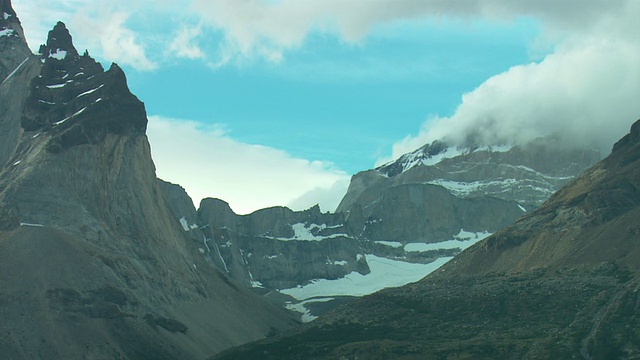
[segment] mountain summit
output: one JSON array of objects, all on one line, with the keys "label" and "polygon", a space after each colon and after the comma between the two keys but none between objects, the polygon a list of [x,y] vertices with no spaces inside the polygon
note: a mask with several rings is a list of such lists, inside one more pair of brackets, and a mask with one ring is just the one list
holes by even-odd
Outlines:
[{"label": "mountain summit", "polygon": [[96,144],[104,140],[108,134],[144,134],[147,122],[144,106],[128,89],[123,71],[114,63],[106,73],[100,64],[91,58],[86,51],[81,57],[73,45],[71,36],[63,23],[59,22],[49,34],[47,44],[40,47],[42,67],[41,75],[33,80],[31,86],[31,93],[27,101],[21,126],[27,131],[45,131],[52,135],[47,146],[47,151],[56,152],[81,144]]},{"label": "mountain summit", "polygon": [[72,37],[63,22],[58,22],[51,31],[49,31],[46,45],[41,45],[39,53],[43,56],[43,59],[50,58],[54,58],[61,60],[69,56],[72,61],[77,59],[78,53],[73,44]]},{"label": "mountain summit", "polygon": [[231,346],[262,338],[295,325],[289,314],[268,304],[252,292],[232,282],[203,257],[194,241],[185,234],[179,222],[173,217],[156,176],[145,131],[147,122],[144,104],[129,91],[124,72],[114,63],[107,71],[86,53],[79,55],[64,24],[58,22],[38,54],[30,53],[8,0],[1,2],[3,13],[0,41],[0,137],[0,302],[4,318],[0,326],[0,354],[7,358],[67,359],[72,358],[134,358],[177,359],[204,358]]}]

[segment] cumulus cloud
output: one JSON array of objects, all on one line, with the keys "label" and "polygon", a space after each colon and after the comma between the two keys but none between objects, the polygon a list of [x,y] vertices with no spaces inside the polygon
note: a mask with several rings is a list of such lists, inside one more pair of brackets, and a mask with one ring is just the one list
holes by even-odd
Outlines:
[{"label": "cumulus cloud", "polygon": [[209,26],[223,31],[226,40],[221,46],[222,58],[228,60],[259,57],[274,61],[281,60],[285,51],[300,46],[310,32],[323,32],[337,35],[346,42],[358,42],[374,27],[395,21],[414,20],[436,20],[453,17],[467,19],[488,18],[507,21],[520,17],[531,17],[538,18],[558,29],[575,30],[593,26],[606,14],[618,15],[624,11],[627,0],[591,0],[578,2],[563,2],[551,0],[527,1],[493,0],[471,0],[460,2],[445,0],[427,0],[423,1],[407,0],[309,0],[305,1],[293,0],[270,1],[262,0],[194,0],[191,5],[192,11],[197,12]]},{"label": "cumulus cloud", "polygon": [[323,211],[333,211],[346,191],[349,178],[347,174],[322,161],[312,161],[296,158],[278,149],[234,141],[222,128],[208,126],[191,121],[169,119],[157,116],[149,117],[148,133],[158,177],[182,185],[187,191],[197,205],[202,198],[209,197],[221,198],[229,203],[235,212],[243,214],[267,207],[288,204],[295,210],[303,210],[318,203]]},{"label": "cumulus cloud", "polygon": [[197,38],[201,35],[202,30],[200,26],[193,27],[188,25],[183,25],[176,33],[168,47],[168,52],[180,58],[195,59],[201,59],[205,57],[205,54],[197,42]]},{"label": "cumulus cloud", "polygon": [[[73,25],[77,27],[77,31],[83,36],[91,48],[97,48],[101,49],[102,56],[112,61],[131,66],[136,69],[145,71],[154,70],[159,67],[157,63],[149,59],[144,43],[139,39],[137,34],[126,26],[126,22],[131,16],[127,13],[119,11],[104,15],[102,15],[98,18],[80,13],[75,15]],[[99,46],[93,46],[95,40]]]}]

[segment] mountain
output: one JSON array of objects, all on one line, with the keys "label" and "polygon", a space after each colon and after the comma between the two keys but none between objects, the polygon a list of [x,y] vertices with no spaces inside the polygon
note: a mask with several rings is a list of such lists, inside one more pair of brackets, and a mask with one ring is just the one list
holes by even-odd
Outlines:
[{"label": "mountain", "polygon": [[289,329],[297,324],[289,314],[275,307],[215,269],[198,250],[199,243],[185,234],[179,221],[175,219],[155,172],[146,135],[147,120],[144,105],[129,91],[123,71],[115,63],[106,71],[86,53],[79,54],[65,25],[59,22],[49,33],[47,43],[40,47],[39,54],[32,54],[26,43],[20,23],[8,0],[1,0],[0,6],[0,128],[0,297],[2,313],[0,349],[3,358],[69,359],[73,358],[174,359],[206,358],[226,348]]},{"label": "mountain", "polygon": [[631,127],[631,132],[614,145],[612,153],[558,191],[537,210],[527,213],[516,222],[459,254],[456,258],[420,281],[403,287],[381,291],[348,304],[304,327],[294,334],[230,350],[215,359],[250,358],[257,353],[262,358],[295,359],[387,359],[492,359],[499,358],[530,359],[550,358],[621,359],[637,358],[640,353],[640,319],[638,290],[640,286],[640,226],[637,220],[640,215],[640,120]]},{"label": "mountain", "polygon": [[590,147],[577,148],[565,144],[552,136],[518,146],[480,147],[475,146],[459,147],[436,141],[383,166],[356,174],[336,213],[321,213],[318,207],[296,212],[284,207],[263,209],[247,215],[236,215],[225,201],[217,199],[204,199],[196,210],[186,192],[179,185],[165,184],[163,188],[172,205],[174,218],[182,223],[184,231],[201,245],[199,251],[222,272],[280,305],[302,313],[302,321],[310,321],[332,308],[347,301],[385,288],[403,285],[420,279],[446,262],[461,251],[515,221],[524,214],[537,208],[554,192],[600,158],[600,152]]},{"label": "mountain", "polygon": [[359,217],[379,220],[363,228],[364,236],[372,240],[394,240],[402,243],[415,242],[435,243],[447,240],[462,229],[473,232],[494,232],[512,223],[525,212],[535,209],[564,184],[601,158],[599,151],[589,147],[578,148],[564,144],[555,137],[538,138],[530,143],[517,146],[483,147],[465,147],[449,145],[442,141],[435,141],[411,153],[403,155],[397,160],[374,169],[356,174],[352,179],[347,193],[337,208],[337,212],[350,213],[357,210]]}]

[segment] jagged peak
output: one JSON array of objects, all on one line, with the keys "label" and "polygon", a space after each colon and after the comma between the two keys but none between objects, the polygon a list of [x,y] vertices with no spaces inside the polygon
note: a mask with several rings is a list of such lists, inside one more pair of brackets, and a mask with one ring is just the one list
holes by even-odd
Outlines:
[{"label": "jagged peak", "polygon": [[11,0],[0,0],[0,13],[2,13],[3,19],[7,21],[7,16],[5,16],[5,14],[16,17],[16,13],[13,9],[12,7]]},{"label": "jagged peak", "polygon": [[65,24],[62,22],[58,22],[50,32],[49,30],[47,43],[40,46],[40,52],[42,59],[49,59],[64,60],[68,57],[74,58],[78,58],[78,52],[73,44],[73,40],[71,35]]}]

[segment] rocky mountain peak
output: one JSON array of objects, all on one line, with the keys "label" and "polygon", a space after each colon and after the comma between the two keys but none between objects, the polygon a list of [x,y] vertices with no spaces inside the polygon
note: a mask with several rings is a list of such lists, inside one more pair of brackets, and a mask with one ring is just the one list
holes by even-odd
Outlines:
[{"label": "rocky mountain peak", "polygon": [[436,140],[431,143],[429,143],[414,151],[403,155],[398,159],[380,166],[375,169],[389,177],[394,177],[415,166],[434,158],[439,155],[443,155],[452,147],[443,141]]},{"label": "rocky mountain peak", "polygon": [[[9,30],[0,33],[0,153],[0,292],[4,315],[0,327],[1,358],[88,358],[101,357],[107,347],[111,358],[202,359],[230,346],[263,337],[267,334],[290,328],[294,324],[289,315],[270,305],[251,291],[237,286],[212,266],[199,250],[205,239],[191,236],[199,230],[184,231],[180,221],[172,218],[168,201],[161,192],[145,133],[147,121],[144,106],[128,89],[125,74],[115,63],[107,71],[86,53],[78,55],[66,26],[59,22],[50,33],[41,55],[34,55],[22,37],[17,17],[7,14],[10,2],[1,0],[0,25]],[[19,333],[29,334],[29,340],[12,337]]]},{"label": "rocky mountain peak", "polygon": [[40,53],[43,59],[54,59],[60,61],[69,59],[74,60],[78,57],[78,53],[73,44],[72,37],[63,22],[58,22],[53,29],[49,31],[46,46],[44,43],[40,48]]},{"label": "rocky mountain peak", "polygon": [[60,22],[49,32],[47,43],[40,48],[42,67],[40,75],[31,82],[31,94],[27,101],[21,122],[22,128],[27,131],[32,131],[52,135],[46,150],[55,153],[77,145],[88,144],[96,144],[104,140],[107,134],[125,134],[141,135],[145,133],[147,121],[144,105],[129,91],[124,72],[117,64],[112,64],[109,70],[105,72],[101,64],[97,62],[86,52],[80,56],[73,44],[72,37],[64,23]]}]

